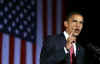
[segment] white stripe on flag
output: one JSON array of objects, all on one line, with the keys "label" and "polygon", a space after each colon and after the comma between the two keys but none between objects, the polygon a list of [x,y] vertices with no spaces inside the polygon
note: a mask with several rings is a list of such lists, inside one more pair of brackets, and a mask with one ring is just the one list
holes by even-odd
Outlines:
[{"label": "white stripe on flag", "polygon": [[57,4],[56,7],[57,5],[56,17],[56,22],[57,22],[56,27],[56,31],[57,35],[59,33],[61,33],[62,29],[61,31],[62,27],[62,0],[57,0]]},{"label": "white stripe on flag", "polygon": [[15,45],[13,46],[15,46],[14,51],[14,64],[20,64],[20,56],[21,44],[21,40],[19,38],[15,38],[15,42],[14,40]]},{"label": "white stripe on flag", "polygon": [[30,42],[26,42],[26,64],[33,64],[32,60],[33,61],[32,59],[33,57],[32,50],[32,44],[34,43]]},{"label": "white stripe on flag", "polygon": [[36,37],[37,35],[36,42],[36,64],[40,64],[40,54],[42,45],[43,35],[43,26],[42,19],[43,21],[42,12],[42,7],[43,9],[42,4],[42,0],[37,0],[37,33]]},{"label": "white stripe on flag", "polygon": [[9,36],[7,34],[3,34],[3,38],[2,49],[2,64],[9,64]]}]

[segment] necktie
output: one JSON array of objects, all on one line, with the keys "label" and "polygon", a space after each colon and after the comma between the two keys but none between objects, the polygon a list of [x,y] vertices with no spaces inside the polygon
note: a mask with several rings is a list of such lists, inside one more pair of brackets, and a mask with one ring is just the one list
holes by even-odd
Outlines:
[{"label": "necktie", "polygon": [[73,64],[73,60],[74,50],[73,44],[70,49],[70,64]]}]

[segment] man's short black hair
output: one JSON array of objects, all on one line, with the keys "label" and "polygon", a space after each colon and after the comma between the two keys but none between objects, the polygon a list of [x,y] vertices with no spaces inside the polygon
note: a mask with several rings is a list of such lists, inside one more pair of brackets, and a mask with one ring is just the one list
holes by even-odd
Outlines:
[{"label": "man's short black hair", "polygon": [[71,16],[72,18],[72,15],[77,14],[83,16],[80,12],[73,11],[73,12],[68,13],[65,18],[66,21],[68,21]]},{"label": "man's short black hair", "polygon": [[77,14],[78,14],[84,17],[85,16],[86,18],[86,9],[82,8],[80,9],[74,9],[71,11],[67,11],[66,14],[65,20],[68,21],[68,20],[72,15]]}]

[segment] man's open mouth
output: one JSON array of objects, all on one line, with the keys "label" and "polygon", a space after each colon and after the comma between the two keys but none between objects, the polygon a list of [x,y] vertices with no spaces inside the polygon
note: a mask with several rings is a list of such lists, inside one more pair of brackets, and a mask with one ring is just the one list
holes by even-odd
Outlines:
[{"label": "man's open mouth", "polygon": [[80,32],[80,29],[75,29],[75,32]]}]

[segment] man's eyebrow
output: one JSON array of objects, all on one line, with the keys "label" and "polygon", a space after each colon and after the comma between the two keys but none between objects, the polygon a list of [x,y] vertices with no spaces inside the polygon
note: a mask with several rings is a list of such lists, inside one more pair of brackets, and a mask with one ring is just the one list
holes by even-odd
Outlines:
[{"label": "man's eyebrow", "polygon": [[73,21],[77,21],[78,20],[73,19]]},{"label": "man's eyebrow", "polygon": [[[73,21],[78,21],[74,19],[73,19]],[[81,21],[81,22],[85,22],[83,21],[85,20]]]}]

